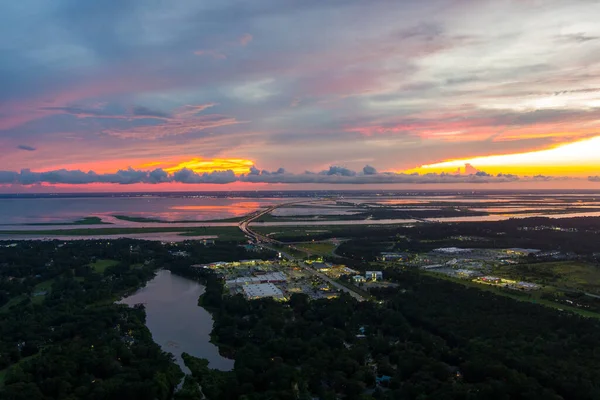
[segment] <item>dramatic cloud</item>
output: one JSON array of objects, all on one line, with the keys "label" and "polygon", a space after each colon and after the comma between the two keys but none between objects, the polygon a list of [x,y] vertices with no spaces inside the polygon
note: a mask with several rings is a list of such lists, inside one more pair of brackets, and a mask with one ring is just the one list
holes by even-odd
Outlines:
[{"label": "dramatic cloud", "polygon": [[373,175],[377,174],[377,170],[373,167],[369,165],[368,165],[363,168],[363,174],[366,175]]},{"label": "dramatic cloud", "polygon": [[356,174],[357,173],[344,167],[332,166],[327,171],[323,171],[319,174],[321,175],[334,176],[342,176],[346,177],[355,176]]},{"label": "dramatic cloud", "polygon": [[146,107],[141,106],[137,106],[132,109],[132,114],[136,116],[147,117],[152,117],[168,119],[170,116],[168,113],[160,111],[150,109]]},{"label": "dramatic cloud", "polygon": [[[470,175],[442,174],[431,173],[422,175],[386,172],[376,172],[373,167],[366,166],[362,172],[356,172],[342,167],[333,166],[326,170],[316,173],[308,171],[298,174],[290,173],[281,168],[275,171],[260,170],[252,166],[247,174],[237,174],[232,170],[225,170],[206,172],[199,172],[186,168],[174,171],[170,173],[160,168],[149,171],[129,168],[120,170],[115,173],[99,174],[93,171],[85,172],[78,170],[68,170],[64,169],[44,172],[34,172],[26,169],[20,172],[6,171],[0,171],[0,184],[21,185],[32,185],[44,183],[53,184],[69,184],[73,185],[97,183],[109,183],[123,185],[142,183],[151,184],[157,184],[173,182],[187,184],[226,184],[237,182],[280,184],[440,184],[471,183],[475,184],[494,183],[561,180],[567,178],[546,176],[520,177],[509,174],[499,174],[495,176],[482,171]],[[590,177],[589,180],[596,181],[598,177]]]},{"label": "dramatic cloud", "polygon": [[215,171],[208,173],[204,173],[200,174],[188,169],[183,169],[172,174],[172,181],[177,182],[190,184],[211,183],[224,184],[234,182],[238,180],[233,171]]},{"label": "dramatic cloud", "polygon": [[31,146],[25,145],[18,145],[17,148],[21,150],[28,151],[35,151],[36,149],[36,148]]},{"label": "dramatic cloud", "polygon": [[466,163],[465,166],[465,174],[469,175],[476,174],[480,172],[479,170],[469,163]]},{"label": "dramatic cloud", "polygon": [[[600,169],[597,147],[582,156],[542,158],[538,153],[600,136],[600,24],[596,24],[600,3],[587,0],[557,1],[364,1],[190,0],[142,2],[53,0],[25,6],[5,6],[0,17],[2,24],[0,70],[0,170],[55,170],[54,176],[22,175],[10,179],[96,181],[101,177],[84,171],[110,171],[125,165],[141,166],[155,160],[188,160],[200,154],[208,159],[245,157],[271,170],[284,163],[291,171],[317,171],[305,174],[249,169],[254,164],[240,166],[246,179],[342,182],[420,180],[510,180],[513,176],[576,176],[586,181]],[[109,181],[173,182],[172,164],[156,164],[164,170],[138,175],[130,171],[117,176],[101,176]],[[177,176],[183,182],[234,179],[181,165],[191,171]],[[406,176],[388,175],[364,164],[376,162],[380,171],[405,171]],[[476,169],[463,172],[467,162]],[[476,176],[479,170],[495,176]],[[236,178],[242,172],[232,165]]]}]

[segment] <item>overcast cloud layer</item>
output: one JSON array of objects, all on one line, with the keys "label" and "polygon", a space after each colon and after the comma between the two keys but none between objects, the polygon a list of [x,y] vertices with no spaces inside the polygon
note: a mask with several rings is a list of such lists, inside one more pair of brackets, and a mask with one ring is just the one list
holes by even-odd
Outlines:
[{"label": "overcast cloud layer", "polygon": [[[23,170],[19,172],[9,171],[0,171],[0,184],[13,185],[61,184],[74,185],[82,185],[98,183],[106,183],[122,185],[171,183],[192,184],[227,184],[237,182],[283,184],[414,184],[481,183],[533,182],[570,179],[566,177],[534,176],[527,176],[521,177],[509,174],[490,175],[482,171],[474,171],[469,174],[412,174],[381,172],[377,172],[375,168],[368,165],[358,172],[342,167],[332,166],[328,169],[316,173],[308,171],[296,174],[288,172],[281,168],[275,171],[260,170],[254,167],[248,174],[237,175],[231,170],[198,173],[186,168],[170,173],[161,169],[147,170],[137,170],[130,168],[113,173],[99,174],[93,171],[69,170],[64,169],[44,172],[33,172],[29,170]],[[589,181],[599,181],[598,177],[590,176]]]},{"label": "overcast cloud layer", "polygon": [[[376,164],[381,171],[399,171],[449,159],[529,151],[600,134],[600,23],[600,2],[584,0],[511,1],[447,0],[414,1],[363,0],[202,0],[96,0],[6,0],[0,14],[0,170],[53,171],[39,174],[2,172],[3,182],[59,181],[92,182],[224,181],[228,180],[310,182],[317,180],[351,182],[423,179],[491,179],[487,177],[417,178],[411,175],[383,174],[368,170],[349,176],[302,173],[306,169],[321,171],[333,164],[358,171],[366,164]],[[138,172],[155,161],[174,164],[197,157],[248,159],[272,171],[282,165],[295,174],[231,176],[223,172],[200,176],[185,170],[172,174]],[[126,164],[136,170],[113,173]]]}]

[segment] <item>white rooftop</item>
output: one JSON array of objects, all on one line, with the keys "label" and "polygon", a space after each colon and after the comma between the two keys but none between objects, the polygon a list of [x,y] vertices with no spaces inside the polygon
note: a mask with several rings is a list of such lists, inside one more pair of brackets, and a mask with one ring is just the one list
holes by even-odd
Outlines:
[{"label": "white rooftop", "polygon": [[274,297],[278,298],[283,297],[283,292],[278,288],[274,285],[270,283],[264,283],[260,284],[256,284],[244,285],[243,288],[245,294],[247,298],[252,299],[262,298],[267,297]]},{"label": "white rooftop", "polygon": [[451,254],[455,253],[470,252],[471,250],[472,249],[468,249],[453,247],[450,247],[446,248],[439,248],[432,251],[436,252],[447,253]]},{"label": "white rooftop", "polygon": [[276,282],[280,282],[287,281],[287,277],[284,273],[280,272],[274,272],[261,275],[248,277],[240,277],[226,281],[227,286],[237,285],[247,283],[252,283],[269,282],[267,281]]}]

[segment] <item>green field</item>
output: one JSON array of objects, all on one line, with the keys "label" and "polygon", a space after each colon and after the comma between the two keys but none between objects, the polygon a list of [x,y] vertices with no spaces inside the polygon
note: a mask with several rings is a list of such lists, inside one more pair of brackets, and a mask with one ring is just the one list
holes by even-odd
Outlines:
[{"label": "green field", "polygon": [[0,370],[0,387],[2,387],[3,386],[5,382],[6,376],[10,368],[30,360],[38,356],[36,355],[38,354],[26,357],[25,357],[20,360],[15,364],[3,370]]},{"label": "green field", "polygon": [[163,220],[156,218],[151,218],[130,216],[122,215],[114,215],[115,218],[121,220],[130,222],[143,223],[179,223],[177,224],[186,223],[214,222],[239,222],[245,217],[234,217],[222,219],[212,220],[205,220],[201,221],[197,220],[177,220],[171,221],[167,220]]},{"label": "green field", "polygon": [[0,230],[0,240],[2,235],[37,235],[58,236],[62,235],[71,236],[82,236],[83,240],[85,236],[106,235],[142,234],[151,233],[178,233],[182,236],[190,236],[190,240],[194,240],[193,236],[217,236],[217,240],[244,240],[245,236],[236,225],[231,227],[175,227],[131,228],[83,228],[71,229],[35,230],[31,231],[23,230]]},{"label": "green field", "polygon": [[256,226],[252,226],[252,230],[264,235],[267,235],[274,239],[282,238],[282,237],[299,239],[297,241],[303,241],[310,240],[313,235],[317,235],[325,233],[330,233],[339,231],[341,232],[344,230],[338,226],[308,226],[302,227],[280,226],[272,226],[266,227]]},{"label": "green field", "polygon": [[20,295],[10,299],[6,304],[1,307],[0,308],[0,313],[2,313],[8,311],[10,307],[11,307],[26,299],[28,297],[25,295]]},{"label": "green field", "polygon": [[106,269],[113,266],[117,265],[119,262],[115,260],[98,260],[90,265],[91,268],[92,267],[96,273],[103,274]]},{"label": "green field", "polygon": [[45,292],[50,293],[54,280],[52,279],[39,283],[33,288],[31,296],[24,294],[17,296],[13,298],[6,304],[0,308],[0,313],[8,311],[11,306],[15,305],[29,297],[33,304],[40,304],[46,299],[46,294],[42,294],[34,295],[40,292]]},{"label": "green field", "polygon": [[493,268],[492,273],[501,277],[532,282],[548,286],[552,286],[558,289],[565,289],[600,294],[600,266],[588,263],[572,261],[562,261],[560,262],[555,262],[524,264],[510,266],[502,265]]},{"label": "green field", "polygon": [[60,222],[38,223],[29,223],[24,225],[31,226],[50,226],[73,225],[112,225],[112,223],[107,222],[103,222],[101,218],[94,216],[90,217],[86,217],[72,222]]},{"label": "green field", "polygon": [[307,252],[311,254],[322,255],[332,255],[334,250],[337,248],[337,245],[329,242],[311,242],[307,243],[299,243],[295,244],[296,247]]},{"label": "green field", "polygon": [[189,240],[194,240],[194,236],[217,236],[216,240],[231,241],[242,241],[246,239],[246,238],[242,231],[236,226],[234,227],[217,227],[195,228],[190,229],[185,231],[181,233],[181,236],[190,236]]},{"label": "green field", "polygon": [[294,248],[292,248],[287,245],[269,245],[269,248],[273,249],[275,251],[280,251],[290,255],[291,256],[298,259],[302,259],[307,258],[308,254],[300,250],[298,250]]},{"label": "green field", "polygon": [[542,290],[527,292],[521,292],[514,290],[505,289],[495,286],[482,284],[463,279],[451,277],[447,275],[433,272],[421,272],[434,278],[446,280],[463,285],[463,286],[475,288],[479,290],[489,291],[502,296],[509,297],[516,300],[534,303],[560,310],[564,310],[587,317],[600,319],[600,314],[595,312],[582,309],[542,298],[542,294],[553,291],[553,288],[546,288]]},{"label": "green field", "polygon": [[122,215],[115,215],[113,216],[117,219],[122,220],[130,222],[149,223],[165,223],[170,221],[164,221],[159,219],[142,217],[138,217]]}]

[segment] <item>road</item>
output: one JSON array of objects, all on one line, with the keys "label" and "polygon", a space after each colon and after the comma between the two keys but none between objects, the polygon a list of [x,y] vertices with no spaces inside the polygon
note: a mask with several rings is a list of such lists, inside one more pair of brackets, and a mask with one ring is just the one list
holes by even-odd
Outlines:
[{"label": "road", "polygon": [[255,212],[249,215],[239,223],[239,227],[245,235],[257,244],[265,248],[281,253],[281,256],[291,261],[296,261],[300,267],[304,269],[308,273],[328,283],[338,290],[347,293],[359,301],[363,301],[367,300],[363,296],[347,287],[337,282],[324,274],[317,271],[306,264],[303,261],[297,260],[291,255],[273,246],[285,246],[287,244],[266,236],[254,231],[250,228],[250,224],[263,216],[270,213],[276,209],[282,207],[288,207],[295,204],[301,204],[330,200],[328,199],[320,199],[312,201],[300,201],[281,204],[269,207],[266,209]]}]

